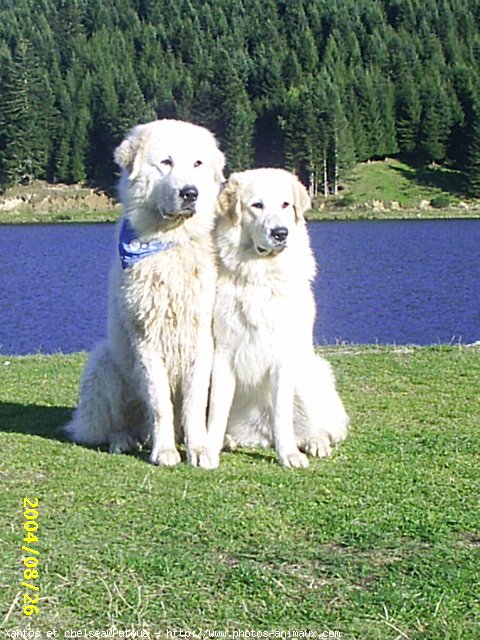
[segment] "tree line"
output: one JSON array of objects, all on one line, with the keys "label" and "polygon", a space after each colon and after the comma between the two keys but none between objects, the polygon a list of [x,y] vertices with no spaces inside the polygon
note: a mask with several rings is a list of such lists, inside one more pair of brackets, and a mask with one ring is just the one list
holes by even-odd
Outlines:
[{"label": "tree line", "polygon": [[299,174],[314,193],[335,193],[341,174],[360,161],[397,155],[423,163],[447,164],[463,171],[467,190],[480,197],[480,4],[474,0],[126,0],[0,0],[0,187],[36,178],[70,183],[86,181],[103,186],[113,183],[115,172],[111,152],[132,125],[155,118],[170,117],[186,119],[208,127],[216,134],[228,159],[228,171],[255,165],[285,166]]}]

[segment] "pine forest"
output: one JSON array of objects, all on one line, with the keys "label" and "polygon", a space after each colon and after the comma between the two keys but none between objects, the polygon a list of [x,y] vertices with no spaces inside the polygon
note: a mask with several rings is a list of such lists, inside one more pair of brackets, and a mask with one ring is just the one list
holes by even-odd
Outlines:
[{"label": "pine forest", "polygon": [[335,194],[340,178],[358,162],[395,156],[426,164],[434,163],[459,169],[465,177],[465,189],[473,196],[480,196],[480,0],[101,0],[0,0],[0,187],[36,179],[110,186],[117,174],[111,153],[131,126],[157,118],[182,118],[208,127],[216,134],[228,160],[227,172],[253,166],[285,166],[298,174],[315,194]]}]

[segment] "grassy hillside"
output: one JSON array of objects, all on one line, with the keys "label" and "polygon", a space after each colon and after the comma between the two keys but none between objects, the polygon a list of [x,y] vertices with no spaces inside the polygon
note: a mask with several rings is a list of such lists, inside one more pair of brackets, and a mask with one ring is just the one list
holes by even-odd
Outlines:
[{"label": "grassy hillside", "polygon": [[394,159],[358,164],[347,182],[347,193],[353,194],[355,199],[359,201],[380,200],[388,202],[395,201],[405,208],[418,206],[422,202],[429,202],[439,195],[443,194],[450,198],[453,203],[458,203],[462,194],[463,176],[460,172],[436,166],[424,167],[426,166],[416,167]]},{"label": "grassy hillside", "polygon": [[[2,568],[0,600],[0,628],[73,629],[144,628],[153,634],[177,628],[200,634],[201,630],[287,630],[338,631],[349,640],[431,639],[474,640],[478,632],[476,588],[480,569],[478,555],[478,452],[480,349],[459,347],[429,348],[325,348],[323,352],[335,367],[341,391],[353,420],[350,437],[329,460],[314,460],[308,470],[286,470],[277,465],[272,452],[260,450],[223,454],[220,469],[206,473],[183,464],[174,469],[155,468],[146,463],[145,454],[115,456],[66,443],[57,430],[67,420],[74,402],[85,355],[0,358],[0,482]],[[23,597],[22,576],[23,498],[39,498],[40,612],[34,620],[22,615]]]},{"label": "grassy hillside", "polygon": [[359,164],[345,180],[339,195],[326,200],[318,200],[319,210],[314,212],[314,217],[323,218],[392,218],[415,217],[480,217],[480,202],[466,198],[464,191],[464,177],[461,172],[437,166],[415,166],[396,159],[389,159],[382,161],[374,161]]}]

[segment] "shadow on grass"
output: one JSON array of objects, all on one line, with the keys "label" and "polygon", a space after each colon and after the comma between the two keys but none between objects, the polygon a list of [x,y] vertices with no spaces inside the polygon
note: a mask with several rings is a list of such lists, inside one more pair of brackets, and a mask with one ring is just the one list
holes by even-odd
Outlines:
[{"label": "shadow on grass", "polygon": [[[35,436],[59,442],[71,443],[63,429],[70,419],[74,410],[70,407],[52,407],[40,405],[24,405],[16,403],[0,403],[0,433],[15,433]],[[232,451],[223,452],[228,456],[235,455],[251,462],[261,461],[273,463],[277,460],[274,451],[268,448],[264,450],[239,448]],[[149,463],[150,449],[148,445],[135,449],[126,454]],[[92,446],[78,445],[91,450],[101,452],[108,452],[108,445]],[[185,463],[187,459],[185,447],[180,444],[179,451],[182,462]]]},{"label": "shadow on grass", "polygon": [[413,170],[404,168],[399,166],[392,166],[393,170],[400,174],[406,179],[423,186],[437,188],[454,196],[461,197],[466,197],[466,182],[464,174],[460,171],[433,165],[420,165],[422,166],[412,167]]},{"label": "shadow on grass", "polygon": [[13,403],[0,403],[0,432],[13,433],[29,434],[60,441],[68,441],[62,430],[63,426],[67,423],[71,416],[72,412],[72,408],[68,407],[53,407],[37,405],[25,405]]},{"label": "shadow on grass", "polygon": [[[25,405],[13,403],[0,403],[0,433],[15,433],[36,436],[59,442],[72,443],[63,430],[71,418],[73,411],[71,407],[32,405]],[[129,454],[139,459],[148,461],[149,451],[142,449],[138,449]],[[102,446],[91,446],[77,445],[92,450],[102,452],[108,452],[108,445]]]}]

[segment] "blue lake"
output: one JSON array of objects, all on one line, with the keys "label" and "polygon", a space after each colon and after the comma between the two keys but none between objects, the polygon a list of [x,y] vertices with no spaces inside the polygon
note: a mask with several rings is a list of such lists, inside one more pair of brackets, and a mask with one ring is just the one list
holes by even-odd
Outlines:
[{"label": "blue lake", "polygon": [[[315,223],[310,225],[310,233],[318,264],[318,274],[315,285],[318,314],[314,340],[319,344],[354,343],[405,344],[427,345],[456,342],[469,343],[480,340],[480,220],[442,220],[438,221],[360,221]],[[87,224],[83,225],[0,226],[0,281],[3,293],[0,308],[0,353],[9,355],[33,353],[72,352],[91,349],[94,343],[105,335],[107,279],[109,264],[115,252],[114,225]]]}]

